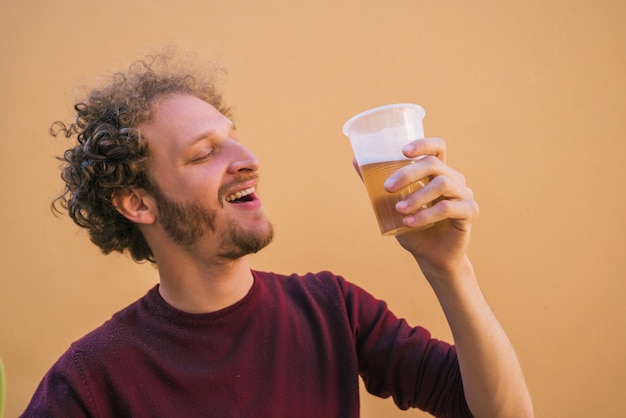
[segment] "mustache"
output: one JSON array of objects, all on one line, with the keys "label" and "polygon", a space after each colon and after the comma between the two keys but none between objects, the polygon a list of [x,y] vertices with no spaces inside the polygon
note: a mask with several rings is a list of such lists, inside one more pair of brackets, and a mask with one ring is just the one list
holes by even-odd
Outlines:
[{"label": "mustache", "polygon": [[251,173],[245,174],[240,175],[234,179],[220,186],[218,190],[218,198],[220,202],[223,202],[226,196],[232,189],[237,187],[238,185],[243,184],[250,181],[259,181],[259,175],[255,173]]}]

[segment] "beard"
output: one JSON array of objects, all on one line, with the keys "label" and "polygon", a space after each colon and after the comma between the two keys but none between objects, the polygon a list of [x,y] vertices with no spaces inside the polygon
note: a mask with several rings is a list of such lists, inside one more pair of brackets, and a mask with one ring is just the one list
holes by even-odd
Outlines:
[{"label": "beard", "polygon": [[219,256],[229,260],[235,260],[249,254],[258,252],[272,241],[274,234],[273,227],[266,219],[265,222],[267,227],[261,230],[251,228],[247,229],[238,224],[232,223],[219,231],[216,226],[217,211],[197,202],[183,204],[172,200],[164,194],[157,184],[151,184],[151,191],[157,204],[158,220],[172,240],[188,251],[192,251],[196,249],[203,238],[209,233],[221,241]]}]

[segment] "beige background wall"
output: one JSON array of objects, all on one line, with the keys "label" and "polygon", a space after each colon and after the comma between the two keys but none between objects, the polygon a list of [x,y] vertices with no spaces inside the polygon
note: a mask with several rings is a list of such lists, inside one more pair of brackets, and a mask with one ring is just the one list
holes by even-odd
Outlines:
[{"label": "beige background wall", "polygon": [[[345,119],[369,107],[402,101],[419,103],[426,108],[426,135],[443,137],[449,143],[449,163],[465,173],[482,208],[470,250],[485,293],[516,346],[540,417],[622,417],[626,408],[625,394],[626,256],[625,136],[626,92],[626,3],[620,0],[435,1],[429,0],[322,0],[134,1],[6,0],[0,1],[0,117],[3,137],[0,142],[0,319],[0,352],[8,374],[7,416],[15,417],[25,406],[45,371],[70,343],[146,292],[157,281],[154,269],[117,255],[104,257],[67,218],[54,218],[48,204],[61,187],[55,158],[65,144],[46,136],[49,123],[70,116],[74,87],[104,72],[124,66],[146,46],[173,44],[208,53],[222,60],[229,69],[225,92],[235,111],[240,137],[262,159],[262,197],[278,232],[275,243],[253,259],[253,267],[284,272],[332,269],[388,301],[396,313],[431,329],[435,336],[446,339],[450,335],[435,299],[411,260],[391,238],[380,237],[362,187],[351,166],[351,150],[340,130]],[[394,408],[392,401],[363,396],[362,417],[410,416]]]}]

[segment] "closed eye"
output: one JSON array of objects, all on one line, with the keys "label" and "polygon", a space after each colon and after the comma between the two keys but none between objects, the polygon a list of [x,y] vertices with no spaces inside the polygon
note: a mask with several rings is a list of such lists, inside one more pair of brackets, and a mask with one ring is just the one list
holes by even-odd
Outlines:
[{"label": "closed eye", "polygon": [[203,162],[210,159],[216,154],[218,150],[217,147],[214,147],[209,150],[205,150],[202,152],[197,154],[189,160],[188,161],[190,164]]}]

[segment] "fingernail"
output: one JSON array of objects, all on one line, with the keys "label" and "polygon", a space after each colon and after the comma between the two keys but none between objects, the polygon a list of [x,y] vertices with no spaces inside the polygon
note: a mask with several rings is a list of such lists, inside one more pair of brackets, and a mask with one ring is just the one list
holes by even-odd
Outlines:
[{"label": "fingernail", "polygon": [[384,187],[387,189],[391,190],[395,187],[396,181],[393,177],[389,177],[384,183]]},{"label": "fingernail", "polygon": [[408,203],[405,201],[398,201],[395,206],[397,211],[403,211],[407,209],[408,207]]},{"label": "fingernail", "polygon": [[404,153],[412,153],[416,148],[414,144],[411,143],[406,145],[402,149]]}]

